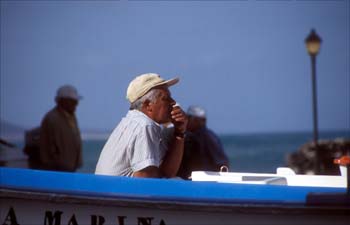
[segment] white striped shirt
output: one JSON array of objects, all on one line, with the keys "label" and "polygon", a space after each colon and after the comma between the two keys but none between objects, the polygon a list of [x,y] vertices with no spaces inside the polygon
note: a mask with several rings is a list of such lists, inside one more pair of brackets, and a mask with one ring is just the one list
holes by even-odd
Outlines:
[{"label": "white striped shirt", "polygon": [[166,132],[160,125],[138,110],[130,110],[113,131],[102,150],[96,167],[95,174],[122,176],[132,176],[133,172],[139,171],[149,166],[154,166],[159,167],[168,147],[170,132]]}]

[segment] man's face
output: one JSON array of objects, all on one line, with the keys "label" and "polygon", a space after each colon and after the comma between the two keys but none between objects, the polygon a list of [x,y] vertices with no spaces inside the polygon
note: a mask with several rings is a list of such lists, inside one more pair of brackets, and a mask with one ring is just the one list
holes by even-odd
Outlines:
[{"label": "man's face", "polygon": [[151,118],[155,121],[160,124],[170,122],[171,120],[171,113],[173,106],[176,102],[171,97],[170,91],[166,88],[162,88],[158,89],[160,90],[159,94],[155,102],[150,103],[150,107],[152,107]]},{"label": "man's face", "polygon": [[66,111],[71,114],[74,114],[76,110],[77,104],[78,106],[78,101],[70,98],[62,98],[58,100],[60,106]]},{"label": "man's face", "polygon": [[201,118],[193,116],[189,116],[188,119],[187,130],[191,132],[195,132],[200,129],[201,129],[206,126],[206,120],[205,118]]}]

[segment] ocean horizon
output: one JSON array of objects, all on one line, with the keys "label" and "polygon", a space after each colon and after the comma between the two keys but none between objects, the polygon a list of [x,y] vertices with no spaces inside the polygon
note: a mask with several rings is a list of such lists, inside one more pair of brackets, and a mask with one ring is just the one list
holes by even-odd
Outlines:
[{"label": "ocean horizon", "polygon": [[[277,168],[280,167],[286,166],[286,158],[289,154],[298,150],[303,145],[313,140],[313,132],[301,131],[299,132],[274,132],[235,134],[220,134],[218,135],[230,160],[230,172],[248,172],[271,173],[275,173]],[[93,173],[101,151],[108,138],[111,133],[83,135],[83,151],[84,165],[77,171],[84,173]],[[321,131],[319,134],[319,140],[350,139],[350,130],[344,130],[340,131]]]},{"label": "ocean horizon", "polygon": [[[293,132],[272,132],[248,133],[218,134],[225,151],[229,158],[231,172],[244,172],[275,173],[277,168],[286,166],[286,160],[288,155],[298,150],[303,145],[313,140],[313,133],[309,131],[297,131]],[[76,172],[87,173],[94,173],[95,168],[101,151],[108,138],[112,131],[108,132],[95,131],[89,130],[89,132],[82,131],[83,155],[83,166]],[[349,130],[331,131],[319,131],[319,141],[325,140],[344,139],[350,140],[350,128]],[[1,138],[14,144],[18,148],[23,149],[24,145],[24,131],[22,135],[16,134],[14,139],[8,139],[1,132]]]},{"label": "ocean horizon", "polygon": [[[277,167],[281,167],[286,166],[286,159],[288,155],[298,150],[303,145],[313,140],[313,131],[282,131],[280,132],[266,132],[244,133],[230,133],[218,134],[225,151],[229,158],[230,162],[230,171],[235,172],[258,172],[275,173]],[[109,136],[113,130],[82,129],[81,134],[83,142],[83,166],[77,171],[84,173],[93,173],[101,151]],[[12,128],[10,129],[1,129],[0,138],[16,145],[17,148],[23,149],[24,145],[24,133],[31,129],[25,129],[14,126],[10,126],[6,123],[2,123],[2,128]],[[323,130],[319,131],[319,140],[333,140],[339,138],[350,139],[350,129],[346,130],[333,130],[327,131]]]}]

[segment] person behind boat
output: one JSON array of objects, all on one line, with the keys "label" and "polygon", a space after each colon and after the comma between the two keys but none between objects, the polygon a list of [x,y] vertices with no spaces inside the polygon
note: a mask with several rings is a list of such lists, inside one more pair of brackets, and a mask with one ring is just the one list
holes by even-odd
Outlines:
[{"label": "person behind boat", "polygon": [[70,85],[64,85],[57,90],[57,94],[55,98],[56,106],[45,115],[41,123],[40,130],[40,145],[39,152],[41,164],[41,169],[61,171],[68,171],[72,172],[75,171],[82,166],[82,148],[80,132],[75,114],[76,108],[79,102],[82,97],[78,95],[76,88]]},{"label": "person behind boat", "polygon": [[[138,177],[164,177],[168,178],[176,176],[179,167],[182,159],[184,143],[184,134],[186,129],[187,121],[186,115],[171,96],[171,94],[168,88],[178,82],[178,78],[165,80],[157,74],[151,73],[147,73],[136,77],[130,83],[127,89],[127,98],[130,103],[130,109],[114,130],[110,136],[102,150],[96,166],[95,174]],[[172,122],[174,126],[171,132],[160,124]]]},{"label": "person behind boat", "polygon": [[192,171],[220,171],[220,168],[223,166],[229,167],[229,161],[227,156],[224,151],[223,147],[220,140],[216,134],[211,130],[207,128],[206,121],[207,123],[206,113],[204,109],[198,106],[190,106],[187,111],[188,121],[183,160],[179,169],[178,176],[187,179],[190,177]]}]

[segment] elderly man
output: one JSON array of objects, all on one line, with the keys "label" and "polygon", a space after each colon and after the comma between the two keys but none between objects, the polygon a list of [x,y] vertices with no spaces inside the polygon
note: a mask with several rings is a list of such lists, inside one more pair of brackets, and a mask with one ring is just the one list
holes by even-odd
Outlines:
[{"label": "elderly man", "polygon": [[75,112],[78,102],[82,97],[78,95],[76,88],[70,85],[64,85],[58,89],[55,100],[56,102],[56,106],[46,114],[42,121],[40,129],[40,148],[39,152],[41,165],[41,169],[64,171],[68,171],[72,172],[82,166],[82,148],[80,132],[75,114]]},{"label": "elderly man", "polygon": [[[175,177],[182,159],[184,144],[184,134],[186,130],[187,122],[186,114],[181,109],[172,98],[168,88],[178,82],[179,78],[165,80],[157,74],[151,73],[147,73],[139,76],[130,82],[127,91],[127,98],[130,103],[130,109],[127,114],[120,122],[110,136],[101,152],[96,168],[95,174],[122,176],[145,177],[168,177],[166,178]],[[170,133],[168,128],[164,128],[162,125],[171,122],[174,130]]]}]

